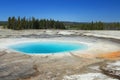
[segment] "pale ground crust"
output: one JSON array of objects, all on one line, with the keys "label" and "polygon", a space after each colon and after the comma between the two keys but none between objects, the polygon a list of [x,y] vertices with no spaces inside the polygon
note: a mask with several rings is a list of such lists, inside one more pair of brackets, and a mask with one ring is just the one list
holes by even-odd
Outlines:
[{"label": "pale ground crust", "polygon": [[[30,65],[34,65],[37,66],[37,70],[39,71],[39,74],[36,76],[28,78],[28,80],[71,80],[88,80],[88,78],[91,80],[118,80],[111,77],[107,76],[101,72],[99,68],[102,64],[107,62],[110,61],[105,55],[102,54],[106,53],[108,55],[109,53],[118,52],[119,54],[120,48],[120,43],[119,45],[120,39],[120,31],[86,31],[68,30],[26,30],[20,31],[4,30],[0,30],[0,50],[1,52],[4,51],[8,54],[7,58],[9,58],[9,55],[13,53],[17,54],[18,55],[25,55],[27,54],[22,54],[22,53],[11,50],[6,47],[17,43],[32,41],[56,41],[60,42],[59,41],[74,43],[80,43],[88,45],[88,49],[84,50],[73,51],[64,53],[55,54],[43,55],[45,54],[39,55],[27,55],[31,58],[29,60],[33,63]],[[18,62],[22,60],[22,58],[19,59],[18,60],[16,56],[16,62]],[[23,62],[21,63],[24,63],[24,59]]]}]

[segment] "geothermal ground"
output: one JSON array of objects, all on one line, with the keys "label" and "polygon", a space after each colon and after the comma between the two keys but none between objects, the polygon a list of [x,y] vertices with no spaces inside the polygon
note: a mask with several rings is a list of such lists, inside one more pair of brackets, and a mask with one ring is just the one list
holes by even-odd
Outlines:
[{"label": "geothermal ground", "polygon": [[[2,30],[1,28],[0,33],[0,80],[89,80],[120,80],[120,31],[89,31],[69,30],[23,30],[19,31],[7,30]],[[86,50],[80,51],[68,52],[60,54],[37,55],[29,55],[18,52],[12,51],[9,49],[5,47],[7,46],[18,42],[22,42],[25,41],[58,41],[77,42],[84,43],[88,45],[90,47]]]}]

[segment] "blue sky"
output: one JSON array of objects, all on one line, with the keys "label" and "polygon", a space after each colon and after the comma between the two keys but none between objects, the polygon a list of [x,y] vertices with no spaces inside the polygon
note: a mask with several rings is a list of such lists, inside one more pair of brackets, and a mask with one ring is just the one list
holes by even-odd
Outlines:
[{"label": "blue sky", "polygon": [[10,16],[19,16],[23,17],[24,16],[29,17],[33,16],[37,18],[45,18],[49,19],[51,18],[56,20],[65,21],[69,21],[86,22],[97,21],[114,22],[120,22],[120,0],[0,0],[0,20],[8,20],[6,19]]}]

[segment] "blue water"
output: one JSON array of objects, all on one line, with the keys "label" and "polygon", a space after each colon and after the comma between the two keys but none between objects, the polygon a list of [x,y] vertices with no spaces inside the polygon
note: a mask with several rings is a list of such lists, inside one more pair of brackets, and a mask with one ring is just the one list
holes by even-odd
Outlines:
[{"label": "blue water", "polygon": [[9,48],[10,48],[17,51],[22,52],[26,54],[45,54],[56,53],[63,52],[67,52],[75,50],[83,50],[87,48],[87,46],[82,44],[78,44],[74,43],[75,44],[71,43],[59,42],[28,42],[24,43],[21,43],[9,46]]}]

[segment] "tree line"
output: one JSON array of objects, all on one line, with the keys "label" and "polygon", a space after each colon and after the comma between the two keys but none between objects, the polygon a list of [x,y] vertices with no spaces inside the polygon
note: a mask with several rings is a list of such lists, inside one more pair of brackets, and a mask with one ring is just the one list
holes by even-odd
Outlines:
[{"label": "tree line", "polygon": [[70,23],[66,24],[66,28],[68,29],[72,29],[83,30],[120,30],[120,23],[119,22],[107,23],[106,23],[100,21],[98,22],[83,23],[71,23],[73,24]]},{"label": "tree line", "polygon": [[50,20],[46,19],[37,19],[33,17],[28,19],[28,18],[23,17],[23,18],[18,17],[18,18],[13,17],[9,17],[8,20],[7,26],[5,28],[16,30],[31,29],[65,29],[65,26],[62,22],[53,20],[51,18]]},{"label": "tree line", "polygon": [[63,29],[70,30],[68,29],[83,30],[120,30],[120,22],[113,22],[107,23],[99,21],[100,22],[92,22],[94,21],[90,22],[83,23],[77,22],[66,22],[56,21],[52,19],[37,19],[33,17],[31,18],[22,17],[24,18],[16,17],[18,18],[14,17],[10,17],[9,16],[8,21],[0,21],[0,26],[4,26],[4,28],[17,30],[30,29]]}]

